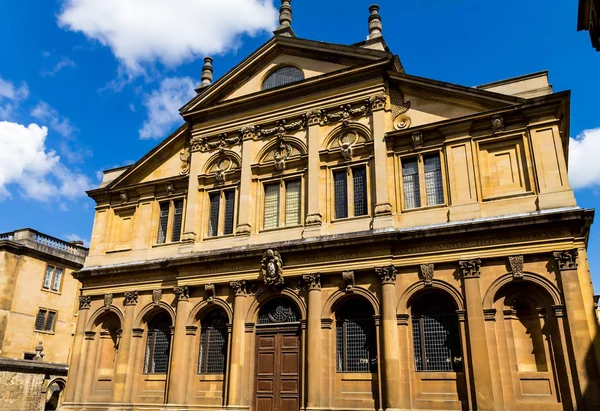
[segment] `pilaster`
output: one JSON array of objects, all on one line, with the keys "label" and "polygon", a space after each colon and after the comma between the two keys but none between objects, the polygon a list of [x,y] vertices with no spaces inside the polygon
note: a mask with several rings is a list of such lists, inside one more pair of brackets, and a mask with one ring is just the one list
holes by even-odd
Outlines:
[{"label": "pilaster", "polygon": [[383,94],[372,98],[371,106],[372,112],[372,129],[374,145],[374,161],[375,203],[373,229],[389,227],[393,226],[392,212],[392,208],[389,197],[388,188],[387,146],[385,140],[385,112],[386,96]]},{"label": "pilaster", "polygon": [[314,189],[310,189],[310,187],[319,187],[320,172],[319,141],[319,131],[321,116],[320,111],[312,111],[306,114],[307,120],[308,158],[308,172],[307,209],[307,213],[305,223],[306,227],[303,233],[305,237],[319,236],[321,234],[322,216],[319,203],[320,195],[320,190]]},{"label": "pilaster", "polygon": [[307,345],[307,357],[309,360],[307,363],[307,383],[308,387],[307,398],[307,410],[316,409],[322,406],[321,401],[321,307],[322,302],[320,274],[309,274],[302,277],[308,287],[308,304]]},{"label": "pilaster", "polygon": [[250,211],[251,196],[250,192],[251,180],[251,171],[252,155],[253,139],[255,135],[255,128],[252,126],[246,126],[242,131],[242,158],[240,184],[239,197],[238,217],[236,229],[236,235],[241,236],[249,236],[251,232]]},{"label": "pilaster", "polygon": [[243,279],[242,281],[235,281],[230,283],[235,295],[234,300],[234,306],[232,328],[231,349],[229,379],[229,393],[228,397],[229,401],[229,406],[245,406],[243,397],[244,377],[245,328],[246,302],[247,293],[246,288],[246,284]]},{"label": "pilaster", "polygon": [[488,343],[487,339],[480,284],[480,275],[481,259],[472,259],[459,261],[460,269],[462,273],[464,292],[466,303],[467,324],[471,363],[473,378],[473,389],[475,393],[475,401],[474,408],[481,411],[495,409],[493,386],[489,355]]},{"label": "pilaster", "polygon": [[131,353],[132,333],[133,321],[135,314],[135,309],[138,299],[138,295],[137,291],[125,292],[124,301],[125,308],[124,321],[122,328],[122,333],[117,354],[116,363],[115,380],[113,392],[113,397],[115,402],[120,403],[125,402],[125,396],[128,391],[126,382],[128,374],[128,364],[130,360]]},{"label": "pilaster", "polygon": [[181,377],[186,375],[187,368],[190,364],[188,352],[189,347],[189,339],[186,334],[186,322],[190,312],[189,291],[187,286],[174,287],[174,292],[177,298],[177,303],[171,360],[169,370],[169,378],[167,400],[167,404],[186,404],[187,391],[186,393],[187,384],[183,381],[181,381]]},{"label": "pilaster", "polygon": [[69,369],[65,395],[65,402],[71,402],[78,401],[81,397],[81,391],[82,385],[78,383],[79,382],[84,371],[85,359],[85,350],[87,342],[84,337],[85,323],[86,325],[89,313],[89,304],[81,305],[81,296],[75,335],[75,340],[73,345],[74,351],[71,360],[71,365]]}]

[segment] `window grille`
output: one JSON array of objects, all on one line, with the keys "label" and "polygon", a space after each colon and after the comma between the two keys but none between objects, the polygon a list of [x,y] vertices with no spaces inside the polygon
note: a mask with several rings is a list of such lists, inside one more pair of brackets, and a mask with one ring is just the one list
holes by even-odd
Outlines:
[{"label": "window grille", "polygon": [[279,200],[280,186],[278,182],[274,184],[268,184],[264,186],[265,191],[264,212],[264,229],[274,228],[278,227],[279,219]]},{"label": "window grille", "polygon": [[182,225],[183,209],[183,199],[173,201],[173,205],[174,211],[173,224],[171,241],[176,242],[180,241]]},{"label": "window grille", "polygon": [[161,202],[160,205],[160,210],[159,223],[157,243],[161,244],[166,242],[167,226],[168,222],[169,206],[169,202]]},{"label": "window grille", "polygon": [[353,172],[353,179],[354,201],[354,216],[361,216],[367,214],[367,192],[366,171],[366,167],[360,167],[352,170]]},{"label": "window grille", "polygon": [[44,310],[40,309],[36,317],[35,324],[35,329],[39,331],[43,331],[44,329],[45,322],[46,318],[47,310]]},{"label": "window grille", "polygon": [[444,199],[442,177],[440,158],[438,154],[430,156],[424,157],[424,166],[426,190],[427,201],[427,205],[436,205],[444,203]]},{"label": "window grille", "polygon": [[301,180],[296,180],[286,181],[285,225],[288,226],[299,225],[301,221]]},{"label": "window grille", "polygon": [[45,289],[50,289],[51,283],[52,283],[52,279],[55,267],[50,265],[47,266],[47,267],[43,285],[44,290]]},{"label": "window grille", "polygon": [[259,313],[258,322],[259,324],[278,323],[295,322],[300,320],[300,316],[296,306],[290,301],[286,299],[276,299],[269,302],[262,307]]},{"label": "window grille", "polygon": [[144,369],[145,373],[164,374],[167,372],[169,361],[171,337],[170,327],[171,323],[170,319],[167,314],[159,314],[149,323],[146,350],[146,356]]},{"label": "window grille", "polygon": [[50,332],[54,330],[54,325],[57,312],[53,311],[44,309],[40,309],[36,317],[35,324],[35,330],[40,331],[46,331]]},{"label": "window grille", "polygon": [[334,189],[334,215],[336,219],[344,218],[348,217],[348,199],[347,174],[346,170],[333,171]]},{"label": "window grille", "polygon": [[54,327],[54,323],[56,315],[56,312],[50,311],[48,311],[48,313],[45,324],[44,331],[53,331]]},{"label": "window grille", "polygon": [[420,190],[418,168],[418,164],[417,159],[413,159],[409,160],[404,160],[402,163],[403,185],[404,189],[404,207],[407,209],[416,208],[421,206],[420,195]]},{"label": "window grille", "polygon": [[273,88],[283,86],[292,83],[300,81],[304,79],[304,75],[302,71],[295,67],[291,66],[287,66],[279,69],[270,74],[267,78],[262,85],[262,90],[272,89]]},{"label": "window grille", "polygon": [[376,372],[377,362],[375,331],[372,309],[361,302],[349,301],[336,315],[336,364],[338,372]]},{"label": "window grille", "polygon": [[224,234],[233,234],[234,216],[235,194],[235,190],[229,190],[224,192],[225,200],[225,205],[224,228]]},{"label": "window grille", "polygon": [[220,193],[214,193],[210,194],[209,221],[209,236],[218,236],[219,207],[220,203]]},{"label": "window grille", "polygon": [[459,336],[458,318],[451,303],[444,301],[445,297],[441,297],[442,301],[436,295],[436,300],[428,299],[427,305],[415,306],[412,317],[413,329],[413,340],[415,371],[462,371],[462,361]]},{"label": "window grille", "polygon": [[225,368],[227,349],[227,315],[221,310],[217,309],[209,313],[202,322],[200,340],[200,349],[198,371],[201,374],[224,374]]},{"label": "window grille", "polygon": [[63,273],[63,269],[59,267],[56,267],[54,273],[54,280],[52,286],[52,290],[55,291],[59,291],[62,277]]}]

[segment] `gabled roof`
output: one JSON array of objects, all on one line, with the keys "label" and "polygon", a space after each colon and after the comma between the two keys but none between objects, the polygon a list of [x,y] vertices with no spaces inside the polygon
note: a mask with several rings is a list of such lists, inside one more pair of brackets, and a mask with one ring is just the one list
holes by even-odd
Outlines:
[{"label": "gabled roof", "polygon": [[[354,45],[349,46],[283,36],[275,36],[252,53],[213,84],[203,89],[198,89],[198,95],[180,109],[182,115],[210,105],[224,97],[256,73],[278,55],[282,54],[293,55],[352,66],[357,66],[391,58],[392,54],[388,51],[377,50]],[[401,64],[397,59],[398,70],[403,71]]]}]

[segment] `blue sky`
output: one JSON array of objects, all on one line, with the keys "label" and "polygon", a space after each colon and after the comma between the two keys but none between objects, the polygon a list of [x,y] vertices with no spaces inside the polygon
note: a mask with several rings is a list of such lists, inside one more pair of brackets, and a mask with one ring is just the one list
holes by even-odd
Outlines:
[{"label": "blue sky", "polygon": [[[176,111],[193,93],[192,87],[199,82],[204,55],[213,55],[216,79],[267,40],[276,24],[278,3],[264,0],[153,0],[0,0],[0,216],[0,232],[28,226],[62,238],[88,240],[91,234],[94,202],[86,197],[83,191],[98,184],[99,171],[135,161],[181,124]],[[399,56],[408,73],[454,83],[471,86],[547,69],[555,91],[571,90],[571,175],[579,206],[595,209],[600,199],[600,103],[600,54],[592,48],[587,32],[576,32],[577,0],[482,1],[478,0],[381,0],[383,34],[391,50]],[[328,1],[294,0],[292,26],[299,37],[345,44],[361,41],[366,37],[369,0]],[[596,288],[600,292],[600,221],[593,226],[589,248],[592,274]]]}]

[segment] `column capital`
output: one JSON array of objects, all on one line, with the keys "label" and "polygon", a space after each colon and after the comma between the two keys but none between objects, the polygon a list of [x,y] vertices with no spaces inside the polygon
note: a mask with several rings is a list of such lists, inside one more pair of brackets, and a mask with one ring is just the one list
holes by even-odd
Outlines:
[{"label": "column capital", "polygon": [[566,310],[565,306],[561,304],[562,305],[553,305],[552,307],[554,314],[556,318],[561,318],[566,317]]},{"label": "column capital", "polygon": [[188,286],[175,286],[173,290],[175,294],[177,297],[178,301],[189,301],[189,290]]},{"label": "column capital", "polygon": [[302,275],[302,279],[305,284],[308,288],[310,290],[321,290],[321,286],[320,273],[313,273],[309,274]]},{"label": "column capital", "polygon": [[124,305],[127,306],[133,306],[137,305],[139,296],[138,291],[126,291],[124,294]]},{"label": "column capital", "polygon": [[247,294],[246,280],[241,280],[239,281],[234,281],[230,282],[230,285],[233,289],[236,297],[239,296],[246,296]]},{"label": "column capital", "polygon": [[79,297],[79,310],[89,310],[91,306],[91,296],[87,295],[82,295],[80,296]]},{"label": "column capital", "polygon": [[215,296],[215,284],[211,283],[212,284],[205,284],[205,290],[207,293],[207,302],[210,303],[214,302]]},{"label": "column capital", "polygon": [[370,97],[369,99],[369,103],[372,111],[375,112],[373,111],[383,110],[385,107],[386,102],[387,98],[385,94],[381,93]]},{"label": "column capital", "polygon": [[190,325],[192,326],[187,326],[185,327],[186,331],[186,335],[190,335],[195,336],[197,331],[198,327],[194,325]]},{"label": "column capital", "polygon": [[397,314],[397,325],[406,326],[408,326],[409,322],[409,318],[410,318],[409,314]]},{"label": "column capital", "polygon": [[86,331],[85,330],[84,335],[85,340],[93,340],[95,338],[96,332],[94,331]]},{"label": "column capital", "polygon": [[321,328],[324,329],[332,329],[333,327],[333,319],[329,318],[321,318]]},{"label": "column capital", "polygon": [[557,264],[560,271],[566,270],[577,269],[578,267],[578,249],[570,249],[572,250],[556,251],[553,252],[553,256],[555,259]]},{"label": "column capital", "polygon": [[420,267],[421,274],[421,278],[425,286],[432,286],[433,284],[434,270],[434,265],[433,263],[429,263],[427,264],[421,264]]},{"label": "column capital", "polygon": [[495,321],[495,317],[497,310],[494,308],[490,308],[492,309],[485,309],[483,310],[484,314],[484,320],[487,321]]},{"label": "column capital", "polygon": [[382,284],[391,284],[395,283],[397,271],[394,265],[387,265],[389,266],[380,267],[375,269],[376,274],[381,278]]},{"label": "column capital", "polygon": [[480,276],[481,259],[471,259],[467,260],[460,260],[459,265],[462,271],[462,275],[464,279],[471,278],[479,278]]},{"label": "column capital", "polygon": [[314,110],[308,111],[305,115],[306,120],[308,126],[318,125],[322,122],[321,121],[323,114],[322,110],[316,109],[318,110]]},{"label": "column capital", "polygon": [[343,271],[342,273],[342,277],[345,284],[345,292],[348,293],[352,293],[354,292],[355,284],[355,275],[354,271],[350,270],[348,271]]},{"label": "column capital", "polygon": [[132,331],[132,337],[137,338],[142,338],[144,331],[144,329],[142,328],[133,328]]}]

